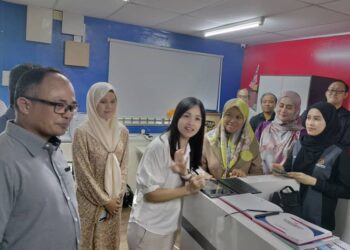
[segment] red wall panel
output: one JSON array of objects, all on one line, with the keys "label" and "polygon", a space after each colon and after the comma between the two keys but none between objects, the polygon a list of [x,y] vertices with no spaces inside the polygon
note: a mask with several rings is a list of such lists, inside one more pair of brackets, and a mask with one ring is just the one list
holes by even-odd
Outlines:
[{"label": "red wall panel", "polygon": [[[350,84],[350,35],[345,35],[322,38],[318,38],[267,44],[253,46],[249,46],[245,50],[244,54],[242,78],[241,83],[241,87],[247,87],[253,77],[257,65],[260,64],[259,75],[315,75],[334,78],[341,79]],[[349,109],[349,96],[343,105]]]}]

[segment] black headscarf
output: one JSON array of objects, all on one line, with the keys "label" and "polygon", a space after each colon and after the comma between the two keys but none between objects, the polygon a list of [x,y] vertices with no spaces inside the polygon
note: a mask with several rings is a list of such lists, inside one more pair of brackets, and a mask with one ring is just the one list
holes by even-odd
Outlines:
[{"label": "black headscarf", "polygon": [[[335,107],[331,104],[326,102],[319,102],[307,108],[306,115],[312,109],[316,109],[320,111],[326,123],[326,127],[319,135],[313,136],[307,134],[303,136],[300,140],[301,144],[301,149],[298,154],[293,165],[293,171],[300,171],[305,173],[311,175],[314,166],[326,148],[336,143],[336,135],[339,130],[339,122]],[[301,120],[304,127],[307,119],[307,115]]]}]

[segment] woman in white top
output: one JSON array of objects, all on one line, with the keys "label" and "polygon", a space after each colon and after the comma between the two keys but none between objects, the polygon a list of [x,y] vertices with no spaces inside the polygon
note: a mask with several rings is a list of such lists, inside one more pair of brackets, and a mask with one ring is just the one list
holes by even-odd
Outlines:
[{"label": "woman in white top", "polygon": [[[172,249],[175,240],[176,232],[179,226],[179,221],[181,213],[181,207],[182,197],[186,196],[199,191],[205,184],[205,176],[199,175],[190,178],[186,175],[190,170],[194,170],[198,168],[201,161],[205,120],[205,111],[203,105],[199,99],[189,97],[184,99],[177,105],[172,122],[166,132],[152,141],[147,148],[139,164],[136,179],[137,185],[128,227],[128,242],[130,250],[141,249]],[[186,183],[184,179],[189,179]]]}]

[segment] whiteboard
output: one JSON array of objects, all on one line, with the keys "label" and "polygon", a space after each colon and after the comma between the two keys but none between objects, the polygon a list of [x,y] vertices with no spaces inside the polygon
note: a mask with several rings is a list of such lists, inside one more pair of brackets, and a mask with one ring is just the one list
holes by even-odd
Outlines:
[{"label": "whiteboard", "polygon": [[118,99],[118,107],[119,117],[147,117],[162,118],[166,117],[166,112],[170,109],[175,108],[177,103],[182,99],[186,97],[193,96],[201,100],[207,110],[218,110],[218,106],[220,95],[222,56],[185,51],[134,43],[110,39],[109,76],[109,82],[116,87]]}]

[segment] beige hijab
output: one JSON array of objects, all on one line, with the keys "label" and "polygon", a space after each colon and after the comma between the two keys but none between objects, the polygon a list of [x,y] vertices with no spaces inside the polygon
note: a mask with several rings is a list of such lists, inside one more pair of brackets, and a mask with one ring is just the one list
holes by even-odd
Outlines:
[{"label": "beige hijab", "polygon": [[100,142],[104,147],[108,153],[105,169],[104,184],[105,191],[109,194],[110,198],[117,198],[121,190],[122,182],[120,164],[114,152],[120,139],[120,133],[123,125],[118,122],[117,117],[117,111],[114,117],[107,121],[106,121],[99,116],[97,112],[97,106],[101,99],[111,90],[116,96],[116,91],[111,84],[104,82],[99,82],[92,85],[89,90],[86,101],[88,118],[85,124],[88,133]]}]

